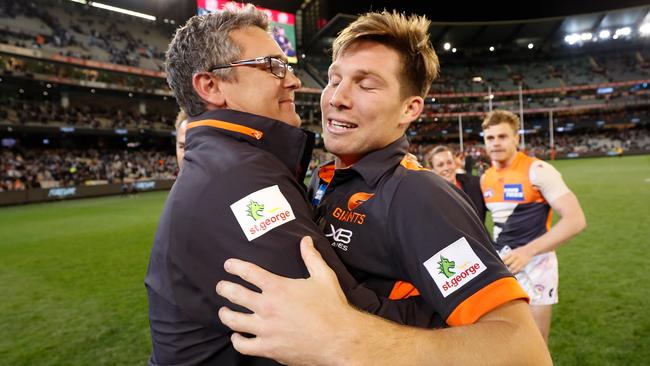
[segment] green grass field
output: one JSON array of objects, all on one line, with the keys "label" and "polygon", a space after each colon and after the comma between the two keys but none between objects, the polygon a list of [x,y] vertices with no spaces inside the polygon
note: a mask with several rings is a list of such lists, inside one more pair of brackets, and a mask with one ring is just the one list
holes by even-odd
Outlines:
[{"label": "green grass field", "polygon": [[[0,209],[0,365],[144,365],[150,351],[146,298],[143,282],[154,232],[167,193],[157,192],[131,197],[112,197],[4,208]],[[556,365],[644,365],[650,358],[650,283],[646,276],[650,270],[650,156],[563,161],[555,163],[579,198],[587,216],[589,228],[559,252],[561,278],[560,287],[560,303],[555,309],[550,346]]]}]

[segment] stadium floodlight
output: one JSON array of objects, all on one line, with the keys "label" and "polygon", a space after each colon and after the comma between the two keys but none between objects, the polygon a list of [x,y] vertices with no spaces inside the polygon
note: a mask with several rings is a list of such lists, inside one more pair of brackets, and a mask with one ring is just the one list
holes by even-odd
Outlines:
[{"label": "stadium floodlight", "polygon": [[527,49],[533,49],[534,48],[534,44],[533,43],[529,43],[527,47],[529,48]]},{"label": "stadium floodlight", "polygon": [[476,76],[472,78],[472,81],[475,83],[482,83],[483,80],[481,76]]},{"label": "stadium floodlight", "polygon": [[608,30],[601,30],[599,33],[599,38],[602,39],[609,39],[611,36],[611,32]]},{"label": "stadium floodlight", "polygon": [[575,33],[571,33],[573,34],[566,35],[564,38],[565,42],[569,44],[569,45],[573,45],[579,41],[581,36]]},{"label": "stadium floodlight", "polygon": [[642,35],[647,36],[645,35],[650,35],[650,23],[646,23],[642,25],[641,25],[639,29],[639,31]]},{"label": "stadium floodlight", "polygon": [[88,2],[89,5],[95,7],[124,14],[133,16],[138,17],[152,21],[156,21],[156,17],[151,15],[146,14],[125,9],[105,4],[96,2]]},{"label": "stadium floodlight", "polygon": [[588,41],[592,39],[593,34],[589,32],[585,32],[580,34],[580,40],[583,41]]},{"label": "stadium floodlight", "polygon": [[629,27],[622,27],[624,28],[620,28],[615,31],[615,36],[629,36],[631,33],[631,28]]},{"label": "stadium floodlight", "polygon": [[490,53],[491,51],[492,53],[495,49],[495,47],[491,46],[489,48]]},{"label": "stadium floodlight", "polygon": [[446,51],[450,50],[451,46],[452,45],[448,42],[445,42],[443,46],[444,50],[448,50]]},{"label": "stadium floodlight", "polygon": [[455,48],[452,48],[452,53],[456,53],[457,52],[457,48],[453,47]]}]

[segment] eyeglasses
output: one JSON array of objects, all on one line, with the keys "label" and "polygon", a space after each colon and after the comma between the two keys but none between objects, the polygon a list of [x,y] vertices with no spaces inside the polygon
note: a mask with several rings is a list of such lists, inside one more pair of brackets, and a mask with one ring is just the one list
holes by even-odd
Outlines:
[{"label": "eyeglasses", "polygon": [[216,70],[221,69],[240,66],[261,66],[268,70],[275,76],[281,79],[285,78],[287,70],[293,73],[294,71],[293,67],[282,60],[278,58],[270,56],[260,57],[254,59],[235,61],[225,65],[216,66],[210,69],[209,72],[212,72]]}]

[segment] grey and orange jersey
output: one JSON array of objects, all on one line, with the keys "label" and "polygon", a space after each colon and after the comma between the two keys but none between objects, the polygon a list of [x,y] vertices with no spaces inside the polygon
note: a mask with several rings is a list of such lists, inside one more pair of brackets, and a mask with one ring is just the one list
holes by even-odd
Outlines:
[{"label": "grey and orange jersey", "polygon": [[481,180],[481,188],[487,208],[491,211],[494,224],[493,231],[493,239],[498,250],[507,245],[513,249],[524,245],[547,232],[550,228],[552,219],[552,212],[549,202],[570,191],[554,167],[545,162],[518,152],[511,164],[507,168],[498,169],[494,166],[487,170]]},{"label": "grey and orange jersey", "polygon": [[334,169],[332,164],[322,166],[310,184],[311,201],[317,204],[317,220],[344,263],[355,277],[381,295],[397,298],[419,295],[435,309],[440,324],[453,326],[473,323],[486,313],[508,301],[527,297],[495,252],[485,229],[473,209],[454,187],[430,171],[419,168],[405,158],[408,145],[407,138],[403,137],[383,149],[369,153],[348,169]]}]

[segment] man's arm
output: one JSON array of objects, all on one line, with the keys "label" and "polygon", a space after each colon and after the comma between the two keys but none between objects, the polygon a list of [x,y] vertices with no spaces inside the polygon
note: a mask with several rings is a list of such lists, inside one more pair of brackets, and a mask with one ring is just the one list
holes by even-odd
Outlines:
[{"label": "man's arm", "polygon": [[227,260],[225,270],[261,288],[262,293],[257,293],[234,283],[222,281],[217,285],[217,292],[229,300],[252,310],[253,314],[238,313],[224,307],[219,310],[219,316],[223,323],[237,332],[254,334],[256,338],[246,338],[237,333],[232,336],[233,345],[240,353],[273,358],[282,363],[301,365],[323,365],[430,364],[434,359],[437,364],[507,364],[547,365],[552,363],[547,349],[535,325],[525,302],[520,300],[513,300],[487,313],[474,324],[446,329],[426,330],[398,325],[352,308],[346,301],[333,273],[313,247],[308,237],[301,242],[301,254],[310,273],[310,278],[293,280],[277,276],[250,263],[237,260]]},{"label": "man's arm", "polygon": [[535,172],[532,180],[540,189],[542,193],[549,202],[551,208],[560,215],[560,219],[548,232],[524,245],[513,250],[502,259],[512,273],[519,273],[529,262],[536,255],[554,250],[586,228],[586,219],[577,198],[568,188],[557,171],[547,163],[535,163],[539,165],[533,167]]}]

